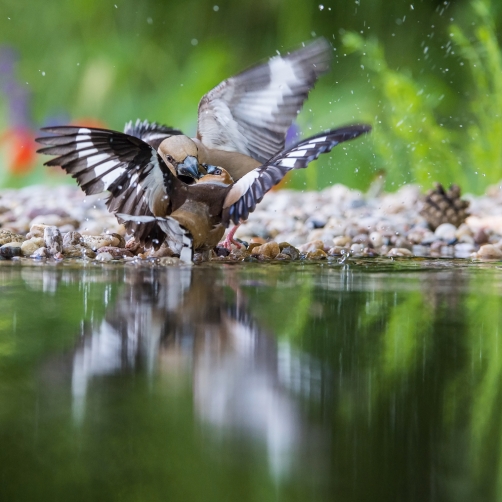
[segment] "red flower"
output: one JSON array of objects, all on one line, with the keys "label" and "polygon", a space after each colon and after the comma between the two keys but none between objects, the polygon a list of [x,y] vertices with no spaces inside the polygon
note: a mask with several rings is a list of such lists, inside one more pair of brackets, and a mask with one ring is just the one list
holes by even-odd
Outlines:
[{"label": "red flower", "polygon": [[36,152],[38,145],[34,142],[35,135],[31,130],[24,128],[13,128],[6,131],[0,135],[0,144],[7,144],[7,168],[10,173],[17,175],[24,175],[28,173],[35,167],[37,157]]}]

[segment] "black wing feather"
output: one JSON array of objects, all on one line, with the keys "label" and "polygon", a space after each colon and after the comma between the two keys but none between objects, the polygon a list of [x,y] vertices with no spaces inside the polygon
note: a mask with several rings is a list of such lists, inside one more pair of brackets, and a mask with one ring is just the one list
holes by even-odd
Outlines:
[{"label": "black wing feather", "polygon": [[[74,178],[86,194],[95,194],[107,190],[111,193],[107,201],[108,209],[114,213],[120,212],[135,215],[153,215],[152,205],[156,201],[156,206],[164,207],[167,215],[169,204],[169,195],[166,191],[166,181],[170,180],[169,187],[174,177],[154,148],[140,138],[120,132],[102,129],[67,126],[42,128],[42,130],[55,135],[38,138],[38,142],[46,146],[37,152],[49,155],[59,155],[45,165],[60,166]],[[134,233],[137,240],[147,246],[153,244],[156,248],[163,240],[164,234],[155,221],[139,226],[131,220],[123,223],[130,233]],[[165,126],[148,127],[142,122],[140,132],[152,131],[159,127],[166,132]]]},{"label": "black wing feather", "polygon": [[353,125],[325,132],[303,140],[293,147],[276,155],[262,165],[244,176],[233,185],[227,196],[224,204],[223,223],[227,226],[231,221],[236,224],[246,219],[263,197],[272,187],[281,181],[290,170],[304,168],[323,153],[327,153],[338,144],[355,138],[370,131],[371,127],[367,125]]}]

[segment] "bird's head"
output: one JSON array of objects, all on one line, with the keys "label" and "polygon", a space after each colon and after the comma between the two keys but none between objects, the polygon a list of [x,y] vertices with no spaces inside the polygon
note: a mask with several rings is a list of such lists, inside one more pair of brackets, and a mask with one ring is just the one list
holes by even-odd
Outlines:
[{"label": "bird's head", "polygon": [[195,182],[198,184],[207,183],[216,183],[226,185],[230,185],[234,183],[234,181],[230,174],[224,169],[220,167],[212,165],[203,165],[207,173]]},{"label": "bird's head", "polygon": [[176,173],[179,179],[188,184],[192,184],[198,179],[206,173],[200,171],[198,160],[198,152],[196,144],[189,138],[183,135],[174,135],[165,139],[159,146],[158,152],[164,161],[171,170]]}]

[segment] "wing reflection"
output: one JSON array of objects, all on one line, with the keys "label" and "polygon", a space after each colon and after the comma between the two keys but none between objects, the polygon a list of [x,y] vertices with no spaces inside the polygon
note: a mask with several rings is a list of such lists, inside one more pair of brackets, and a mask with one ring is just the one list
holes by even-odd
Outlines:
[{"label": "wing reflection", "polygon": [[199,418],[214,429],[258,440],[266,446],[272,471],[279,476],[288,471],[292,453],[306,443],[306,431],[299,408],[298,397],[308,388],[310,398],[316,394],[315,388],[319,386],[320,372],[313,361],[295,352],[287,342],[280,342],[253,319],[242,292],[233,285],[232,274],[222,274],[217,271],[170,268],[163,270],[133,272],[128,278],[120,296],[109,308],[104,320],[84,330],[81,342],[74,355],[72,376],[73,410],[75,419],[80,422],[85,415],[86,394],[92,378],[124,372],[144,370],[152,374],[158,370],[169,377],[184,368],[192,372],[194,408]]}]

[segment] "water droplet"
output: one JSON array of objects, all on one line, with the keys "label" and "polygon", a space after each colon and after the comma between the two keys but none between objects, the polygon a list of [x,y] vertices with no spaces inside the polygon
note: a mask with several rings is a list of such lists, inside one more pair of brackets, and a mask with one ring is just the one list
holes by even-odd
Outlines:
[{"label": "water droplet", "polygon": [[198,44],[198,40],[194,38],[194,39],[191,40],[191,44],[194,46],[196,46]]},{"label": "water droplet", "polygon": [[322,11],[324,9],[324,5],[320,4],[319,6],[319,10]]},{"label": "water droplet", "polygon": [[217,12],[218,10],[219,12],[219,7],[218,5],[214,5],[213,7],[213,11]]}]

